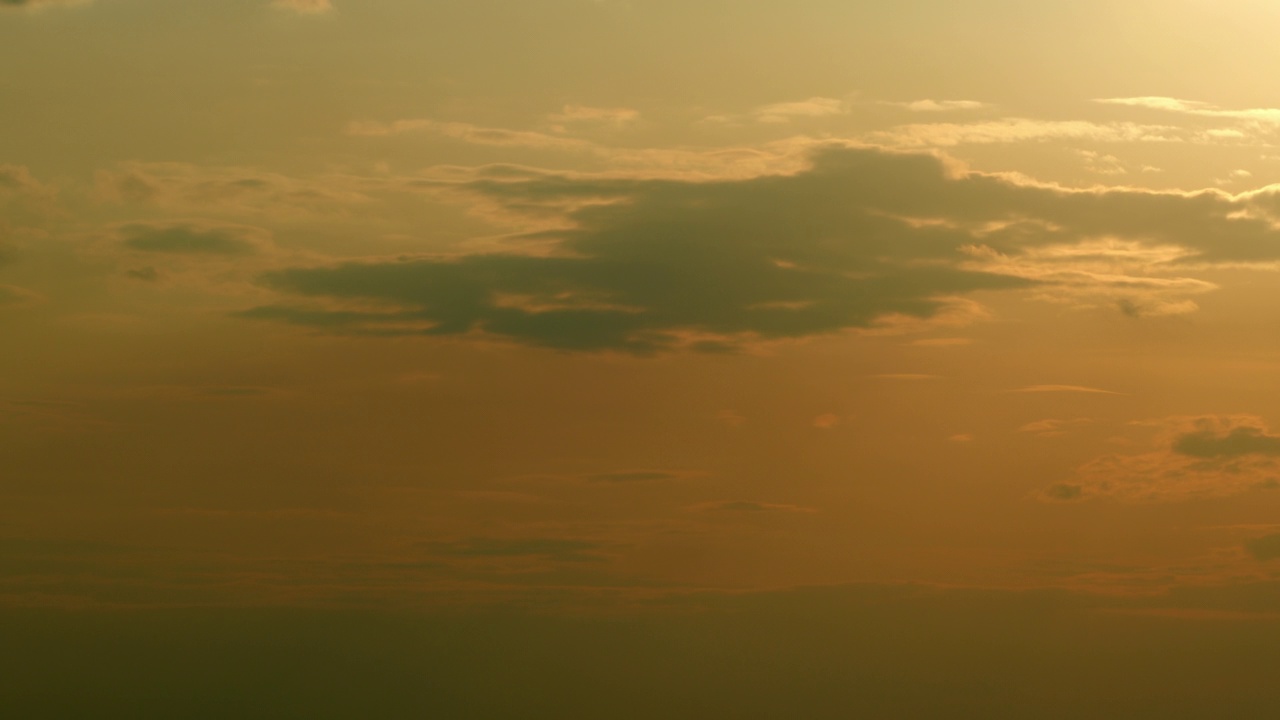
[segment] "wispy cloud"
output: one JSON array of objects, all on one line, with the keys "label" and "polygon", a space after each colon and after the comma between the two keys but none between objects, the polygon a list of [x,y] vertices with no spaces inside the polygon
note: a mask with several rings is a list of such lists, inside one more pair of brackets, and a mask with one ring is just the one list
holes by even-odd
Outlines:
[{"label": "wispy cloud", "polygon": [[1094,421],[1087,418],[1077,418],[1075,419],[1047,419],[1028,423],[1018,428],[1018,432],[1034,434],[1041,437],[1056,437],[1065,435],[1070,428],[1088,424]]},{"label": "wispy cloud", "polygon": [[1221,119],[1262,122],[1276,124],[1280,124],[1280,108],[1254,108],[1233,110],[1226,109],[1207,103],[1160,96],[1143,96],[1138,97],[1096,99],[1096,103],[1144,108],[1188,115]]},{"label": "wispy cloud", "polygon": [[739,124],[750,122],[779,125],[791,123],[798,120],[809,119],[826,118],[848,114],[850,110],[849,103],[840,99],[816,96],[805,100],[775,103],[759,106],[743,114],[733,114],[715,115],[705,118],[704,122],[714,123]]},{"label": "wispy cloud", "polygon": [[841,421],[841,417],[833,413],[825,413],[815,417],[812,422],[813,427],[823,430],[827,430],[832,429],[839,425]]},{"label": "wispy cloud", "polygon": [[0,10],[10,9],[15,10],[37,10],[49,7],[84,5],[90,4],[94,0],[0,0]]},{"label": "wispy cloud", "polygon": [[437,556],[464,559],[512,559],[529,558],[572,563],[605,561],[599,553],[603,546],[596,542],[572,538],[541,537],[525,538],[500,538],[479,537],[452,542],[424,542],[420,546]]},{"label": "wispy cloud", "polygon": [[798,118],[805,118],[826,117],[845,114],[848,112],[848,104],[841,100],[823,97],[813,97],[802,101],[777,103],[759,107],[752,111],[751,115],[758,121],[764,123],[786,123]]},{"label": "wispy cloud", "polygon": [[95,200],[109,204],[151,206],[190,216],[203,215],[213,212],[229,215],[266,215],[274,219],[313,215],[332,216],[352,207],[369,203],[372,199],[368,193],[372,184],[364,180],[338,175],[305,178],[289,176],[248,167],[220,166],[201,166],[184,163],[151,163],[129,162],[96,173],[93,195]]},{"label": "wispy cloud", "polygon": [[550,115],[548,119],[555,123],[563,124],[586,123],[600,123],[620,126],[635,122],[640,118],[640,113],[635,109],[618,107],[610,108],[605,108],[580,105],[566,105],[560,112]]},{"label": "wispy cloud", "polygon": [[292,11],[302,14],[324,14],[334,11],[334,6],[330,0],[272,0],[272,5],[275,7]]},{"label": "wispy cloud", "polygon": [[754,514],[777,513],[793,513],[810,514],[818,512],[813,508],[789,504],[770,503],[751,501],[737,500],[705,503],[689,506],[689,510],[697,512],[713,512]]},{"label": "wispy cloud", "polygon": [[923,99],[921,100],[891,104],[916,112],[942,112],[976,110],[990,107],[986,103],[969,100],[943,100]]},{"label": "wispy cloud", "polygon": [[348,135],[366,137],[384,137],[419,132],[431,133],[473,144],[503,147],[519,147],[583,151],[593,151],[599,147],[593,143],[534,131],[526,131],[484,127],[466,123],[442,122],[429,119],[404,119],[388,122],[358,121],[348,124],[346,131]]},{"label": "wispy cloud", "polygon": [[1154,441],[1155,448],[1143,453],[1109,455],[1095,459],[1081,467],[1073,479],[1055,484],[1043,491],[1042,498],[1053,501],[1074,501],[1104,498],[1127,502],[1169,502],[1228,496],[1280,487],[1275,478],[1280,474],[1280,435],[1273,433],[1262,419],[1245,414],[1195,417],[1170,417],[1149,424],[1161,429]]},{"label": "wispy cloud", "polygon": [[1006,118],[998,120],[969,123],[926,123],[902,125],[889,130],[873,132],[868,136],[871,141],[892,146],[914,148],[1032,142],[1050,140],[1084,140],[1098,142],[1166,142],[1180,139],[1177,128],[1161,125],[1146,125],[1126,122],[1114,123],[1098,123],[1080,120],[1043,120],[1023,118]]},{"label": "wispy cloud", "polygon": [[597,483],[618,483],[622,484],[637,483],[646,483],[659,481],[676,480],[688,477],[689,473],[684,473],[656,470],[628,470],[626,471],[615,471],[581,476],[585,481]]},{"label": "wispy cloud", "polygon": [[22,305],[28,304],[38,299],[39,296],[35,293],[26,289],[11,285],[0,284],[0,307]]},{"label": "wispy cloud", "polygon": [[886,374],[877,374],[868,376],[874,378],[891,380],[912,381],[934,380],[939,379],[941,376],[931,374],[909,373],[888,373]]},{"label": "wispy cloud", "polygon": [[1216,290],[1218,285],[1175,271],[1181,263],[1196,255],[1196,251],[1184,246],[1155,244],[1113,238],[1048,244],[1011,253],[1001,252],[986,244],[965,247],[961,250],[973,259],[971,267],[1025,278],[1039,282],[1036,298],[1079,308],[1113,308],[1133,318],[1176,315],[1195,312],[1199,307],[1192,297]]},{"label": "wispy cloud", "polygon": [[1034,385],[1025,387],[1010,391],[1016,393],[1074,393],[1118,395],[1119,393],[1107,390],[1084,386],[1068,385],[1046,384],[1044,385]]}]

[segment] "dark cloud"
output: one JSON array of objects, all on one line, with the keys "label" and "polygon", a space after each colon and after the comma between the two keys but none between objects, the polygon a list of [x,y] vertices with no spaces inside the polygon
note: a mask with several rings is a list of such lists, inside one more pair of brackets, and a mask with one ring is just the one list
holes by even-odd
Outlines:
[{"label": "dark cloud", "polygon": [[631,603],[624,611],[571,613],[560,595],[539,596],[526,607],[508,604],[473,613],[412,604],[412,611],[279,607],[214,607],[193,603],[170,609],[12,611],[0,615],[0,659],[6,716],[16,718],[376,718],[429,717],[499,720],[537,717],[623,720],[794,717],[808,720],[970,718],[990,720],[1110,717],[1138,720],[1269,717],[1280,700],[1272,656],[1280,637],[1275,586],[1222,587],[1215,583],[1198,593],[1088,595],[1064,591],[1016,591],[917,587],[826,587],[766,593],[683,593],[680,601]]},{"label": "dark cloud", "polygon": [[1045,492],[1046,499],[1064,502],[1067,502],[1082,499],[1084,492],[1083,488],[1079,485],[1069,484],[1056,484],[1046,489]]},{"label": "dark cloud", "polygon": [[257,253],[263,244],[265,233],[258,229],[239,226],[211,226],[192,223],[162,224],[149,224],[140,223],[123,226],[119,231],[122,244],[131,249],[144,252],[190,255],[243,255]]},{"label": "dark cloud", "polygon": [[1224,497],[1280,487],[1280,435],[1272,434],[1262,418],[1246,415],[1178,416],[1145,422],[1150,426],[1164,428],[1147,451],[1130,454],[1107,454],[1089,461],[1079,469],[1071,482],[1054,485],[1041,491],[1040,498],[1047,501],[1066,501],[1108,498],[1125,502],[1169,502]]},{"label": "dark cloud", "polygon": [[[550,175],[484,176],[458,186],[512,212],[564,217],[566,229],[530,234],[519,238],[540,252],[404,258],[278,270],[263,277],[264,284],[283,293],[328,304],[284,303],[251,309],[243,315],[349,334],[483,336],[566,350],[620,350],[643,355],[681,347],[707,352],[732,351],[748,341],[807,337],[872,326],[888,317],[934,318],[958,296],[977,291],[1031,286],[1108,287],[1107,305],[1135,315],[1188,311],[1195,305],[1168,297],[1213,289],[1207,282],[1149,275],[1186,268],[1188,263],[1261,261],[1280,257],[1280,243],[1270,215],[1280,213],[1280,204],[1270,192],[1234,197],[1217,191],[1162,193],[1126,189],[1075,191],[975,173],[959,174],[934,156],[829,147],[814,154],[810,167],[796,174],[713,181],[657,180]],[[1079,264],[1123,257],[1099,237],[1147,249],[1139,268],[1129,275],[1090,271]],[[1088,251],[1040,252],[1043,247],[1089,244]]]},{"label": "dark cloud", "polygon": [[1198,458],[1227,458],[1253,455],[1280,456],[1280,436],[1267,434],[1262,428],[1247,426],[1233,428],[1225,433],[1219,433],[1212,430],[1203,430],[1182,435],[1175,439],[1172,447],[1177,453]]},{"label": "dark cloud", "polygon": [[532,345],[571,350],[620,350],[643,354],[684,346],[723,352],[748,339],[796,338],[870,326],[890,314],[929,319],[948,305],[944,298],[978,290],[1027,286],[1025,279],[958,267],[958,247],[972,239],[963,232],[939,227],[917,227],[910,221],[885,215],[883,187],[907,187],[929,194],[928,184],[951,184],[937,160],[927,157],[843,151],[820,155],[812,170],[793,176],[771,176],[742,181],[700,182],[543,178],[521,181],[478,181],[469,188],[514,209],[608,200],[567,211],[574,228],[527,238],[557,243],[553,255],[488,254],[288,269],[266,275],[264,283],[283,292],[306,297],[390,303],[401,309],[378,312],[335,311],[288,305],[255,308],[244,315],[352,333],[454,335],[480,332]]},{"label": "dark cloud", "polygon": [[1245,545],[1246,550],[1256,559],[1262,561],[1280,559],[1280,534],[1272,534],[1247,541]]},{"label": "dark cloud", "polygon": [[[349,334],[455,336],[485,336],[564,350],[616,350],[645,355],[681,347],[709,352],[731,351],[753,340],[800,338],[872,326],[888,317],[933,318],[967,292],[1024,287],[1106,287],[1111,308],[1149,308],[1144,314],[1190,311],[1195,303],[1172,301],[1167,295],[1213,289],[1201,280],[1148,276],[1153,269],[1171,272],[1193,262],[1242,262],[1280,258],[1280,238],[1267,215],[1280,205],[1271,192],[1235,197],[1220,192],[1162,193],[1126,189],[1074,191],[977,173],[958,174],[935,156],[829,147],[814,154],[810,167],[796,174],[713,181],[657,180],[544,175],[480,178],[457,186],[515,212],[564,217],[568,228],[520,237],[543,252],[404,258],[278,270],[262,278],[267,286],[300,300],[247,310],[243,315]],[[1113,238],[1149,253],[1130,275],[1100,274],[1071,264],[1123,256],[1098,238]],[[1095,243],[1086,253],[1037,252],[1041,247]]]},{"label": "dark cloud", "polygon": [[125,276],[146,282],[157,282],[160,278],[160,274],[154,267],[149,266],[145,267],[137,268],[125,271]]}]

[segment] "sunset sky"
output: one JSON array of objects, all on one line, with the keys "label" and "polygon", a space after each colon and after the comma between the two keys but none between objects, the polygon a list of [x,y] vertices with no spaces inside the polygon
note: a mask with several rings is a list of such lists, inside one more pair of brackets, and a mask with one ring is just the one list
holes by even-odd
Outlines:
[{"label": "sunset sky", "polygon": [[644,0],[0,0],[0,703],[21,717],[864,718],[1254,718],[1274,704],[1280,622],[1280,138],[1280,3],[1251,0],[1018,1]]}]

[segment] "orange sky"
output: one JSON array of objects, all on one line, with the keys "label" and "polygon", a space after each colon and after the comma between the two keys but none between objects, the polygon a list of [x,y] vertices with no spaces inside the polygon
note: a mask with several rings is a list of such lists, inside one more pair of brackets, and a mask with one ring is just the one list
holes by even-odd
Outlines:
[{"label": "orange sky", "polygon": [[[820,630],[786,631],[796,612],[858,636],[842,617],[862,613],[873,626],[922,623],[968,647],[974,632],[997,644],[964,661],[933,647],[883,670],[894,691],[865,706],[817,693],[810,716],[1022,717],[1054,696],[1031,672],[1024,705],[938,683],[931,663],[964,662],[998,675],[1025,652],[1066,653],[1064,674],[1124,717],[1196,717],[1228,685],[1246,708],[1266,694],[1230,663],[1164,668],[1189,694],[1178,702],[1143,695],[1165,672],[1109,686],[1089,658],[1127,656],[1152,664],[1172,648],[1228,653],[1252,633],[1274,633],[1280,552],[1280,290],[1280,98],[1269,85],[1280,6],[1255,0],[1102,3],[581,0],[466,1],[240,0],[193,5],[151,0],[0,0],[0,466],[0,615],[34,645],[89,651],[39,619],[66,612],[106,633],[146,634],[171,613],[230,613],[245,644],[263,612],[284,646],[333,622],[360,636],[382,613],[406,613],[482,655],[498,646],[440,618],[504,608],[501,623],[536,655],[593,633],[542,625],[619,616],[686,639],[637,651],[644,632],[582,642],[612,662],[634,651],[649,683],[673,652],[695,668],[717,643],[752,648],[745,617],[834,679],[849,659],[819,651]],[[531,669],[485,676],[478,659],[448,682],[454,717],[523,717],[508,705],[467,705],[464,688],[537,684]],[[735,717],[795,692],[795,664],[752,669],[786,680],[742,707],[711,692],[691,717]],[[606,717],[567,687],[527,701],[564,717]],[[1035,618],[1027,651],[1001,646],[1011,616]],[[30,670],[26,701],[69,678]],[[915,641],[890,633],[866,642],[888,655]],[[940,688],[936,706],[909,701],[921,687]],[[1257,649],[1240,652],[1239,667],[1267,667]],[[102,613],[130,613],[116,631],[98,623]],[[743,677],[728,669],[706,681],[740,687]],[[181,652],[199,654],[205,636],[193,630]]]}]

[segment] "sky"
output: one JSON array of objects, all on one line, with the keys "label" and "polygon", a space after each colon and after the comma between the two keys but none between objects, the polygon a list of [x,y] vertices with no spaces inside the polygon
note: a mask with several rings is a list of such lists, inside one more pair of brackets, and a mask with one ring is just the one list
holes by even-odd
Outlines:
[{"label": "sky", "polygon": [[1271,680],[1280,619],[1280,97],[1267,79],[1280,64],[1280,5],[1262,0],[845,2],[830,0],[219,0],[0,0],[0,628],[0,704],[28,717],[619,717],[1256,717],[1280,697]]}]

